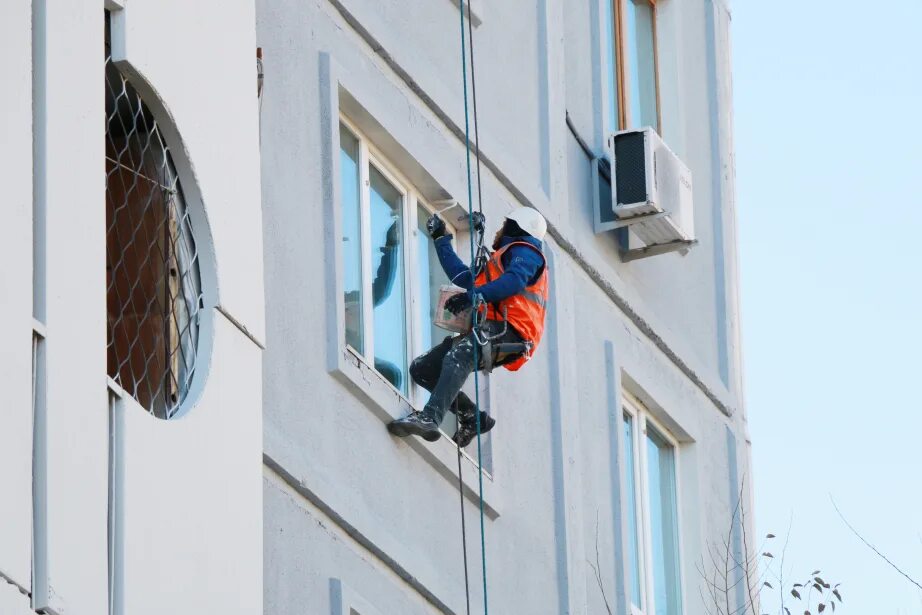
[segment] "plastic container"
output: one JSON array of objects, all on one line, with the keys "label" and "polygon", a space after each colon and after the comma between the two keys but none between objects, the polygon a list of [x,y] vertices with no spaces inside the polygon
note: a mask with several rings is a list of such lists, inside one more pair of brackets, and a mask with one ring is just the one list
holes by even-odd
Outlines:
[{"label": "plastic container", "polygon": [[448,331],[458,333],[468,333],[471,329],[472,309],[468,309],[456,315],[445,309],[446,302],[452,297],[467,292],[466,290],[454,285],[444,285],[440,287],[438,303],[437,303],[434,322],[435,326]]}]

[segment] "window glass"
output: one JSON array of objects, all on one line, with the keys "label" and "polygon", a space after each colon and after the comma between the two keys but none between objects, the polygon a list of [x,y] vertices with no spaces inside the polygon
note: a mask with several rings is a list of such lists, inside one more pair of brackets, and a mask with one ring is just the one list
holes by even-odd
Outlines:
[{"label": "window glass", "polygon": [[649,494],[653,585],[656,615],[679,615],[681,611],[676,494],[675,465],[675,450],[649,423],[647,429],[647,475]]},{"label": "window glass", "polygon": [[399,390],[407,394],[407,357],[404,267],[403,224],[403,195],[372,165],[369,169],[370,203],[372,295],[374,310],[374,367]]},{"label": "window glass", "polygon": [[346,343],[359,352],[364,352],[364,345],[362,299],[362,265],[360,221],[361,217],[359,154],[359,141],[354,135],[341,125],[340,130],[340,142],[341,150],[340,159],[341,181],[342,215],[343,284],[345,315]]},{"label": "window glass", "polygon": [[616,19],[614,9],[614,2],[623,0],[605,0],[602,2],[603,8],[603,20],[606,25],[605,50],[609,65],[606,83],[609,103],[608,108],[608,122],[609,130],[616,132],[619,128],[619,95],[616,76],[618,68],[616,28]]},{"label": "window glass", "polygon": [[625,41],[628,52],[625,69],[630,100],[629,127],[634,128],[651,126],[658,130],[656,67],[655,52],[654,6],[647,0],[626,0],[626,7],[624,23]]},{"label": "window glass", "polygon": [[426,229],[426,222],[431,214],[424,207],[419,206],[417,211],[418,229],[418,266],[420,290],[419,304],[422,327],[422,349],[427,350],[445,337],[448,333],[433,324],[435,317],[435,309],[438,301],[440,286],[450,283],[439,262],[435,247],[435,242],[430,238]]},{"label": "window glass", "polygon": [[627,499],[628,545],[628,551],[630,559],[630,573],[631,603],[639,608],[641,607],[641,575],[638,542],[638,532],[634,443],[634,426],[632,416],[624,414],[625,469],[625,491]]}]

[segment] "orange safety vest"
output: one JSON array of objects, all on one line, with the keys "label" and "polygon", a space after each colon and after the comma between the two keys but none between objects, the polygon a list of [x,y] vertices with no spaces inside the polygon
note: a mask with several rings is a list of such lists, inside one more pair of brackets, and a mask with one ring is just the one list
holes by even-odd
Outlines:
[{"label": "orange safety vest", "polygon": [[505,316],[505,321],[517,331],[526,342],[530,342],[531,348],[529,352],[514,361],[503,366],[510,371],[517,371],[531,358],[531,354],[538,345],[543,335],[547,302],[549,297],[547,262],[540,250],[530,243],[524,242],[513,242],[496,251],[476,278],[475,287],[481,286],[499,278],[504,272],[502,257],[509,248],[516,245],[522,245],[538,251],[544,261],[543,271],[536,282],[517,294],[501,301],[497,304],[486,304],[486,316],[487,320],[503,321]]}]

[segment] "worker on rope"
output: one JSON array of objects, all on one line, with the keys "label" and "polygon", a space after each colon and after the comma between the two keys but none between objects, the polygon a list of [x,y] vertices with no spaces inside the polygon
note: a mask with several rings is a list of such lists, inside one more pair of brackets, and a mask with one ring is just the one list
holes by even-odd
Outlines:
[{"label": "worker on rope", "polygon": [[[414,381],[432,393],[423,411],[415,411],[406,417],[391,422],[387,429],[395,436],[417,435],[433,443],[440,438],[439,425],[449,409],[457,414],[458,428],[452,440],[461,447],[466,447],[477,434],[477,407],[461,389],[474,368],[476,355],[479,369],[491,370],[495,366],[501,365],[514,372],[530,359],[543,334],[549,279],[546,260],[542,250],[542,242],[547,230],[547,223],[541,214],[530,208],[520,207],[506,217],[493,242],[493,253],[481,266],[467,267],[455,253],[445,224],[437,214],[429,218],[426,227],[435,244],[440,263],[450,280],[468,291],[451,297],[445,304],[446,310],[456,315],[477,306],[479,324],[469,333],[446,338],[439,344],[413,361],[409,371]],[[480,433],[490,432],[496,420],[480,410]],[[484,220],[482,214],[473,213],[474,229],[483,234]],[[479,269],[473,278],[473,269]]]}]

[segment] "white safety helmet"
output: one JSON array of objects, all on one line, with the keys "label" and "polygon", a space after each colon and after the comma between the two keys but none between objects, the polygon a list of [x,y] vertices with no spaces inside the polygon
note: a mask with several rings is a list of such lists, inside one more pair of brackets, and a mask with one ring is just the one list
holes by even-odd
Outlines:
[{"label": "white safety helmet", "polygon": [[531,236],[539,240],[543,240],[547,231],[547,223],[545,219],[539,212],[532,208],[528,207],[519,207],[507,215],[505,219],[515,221],[520,228]]}]

